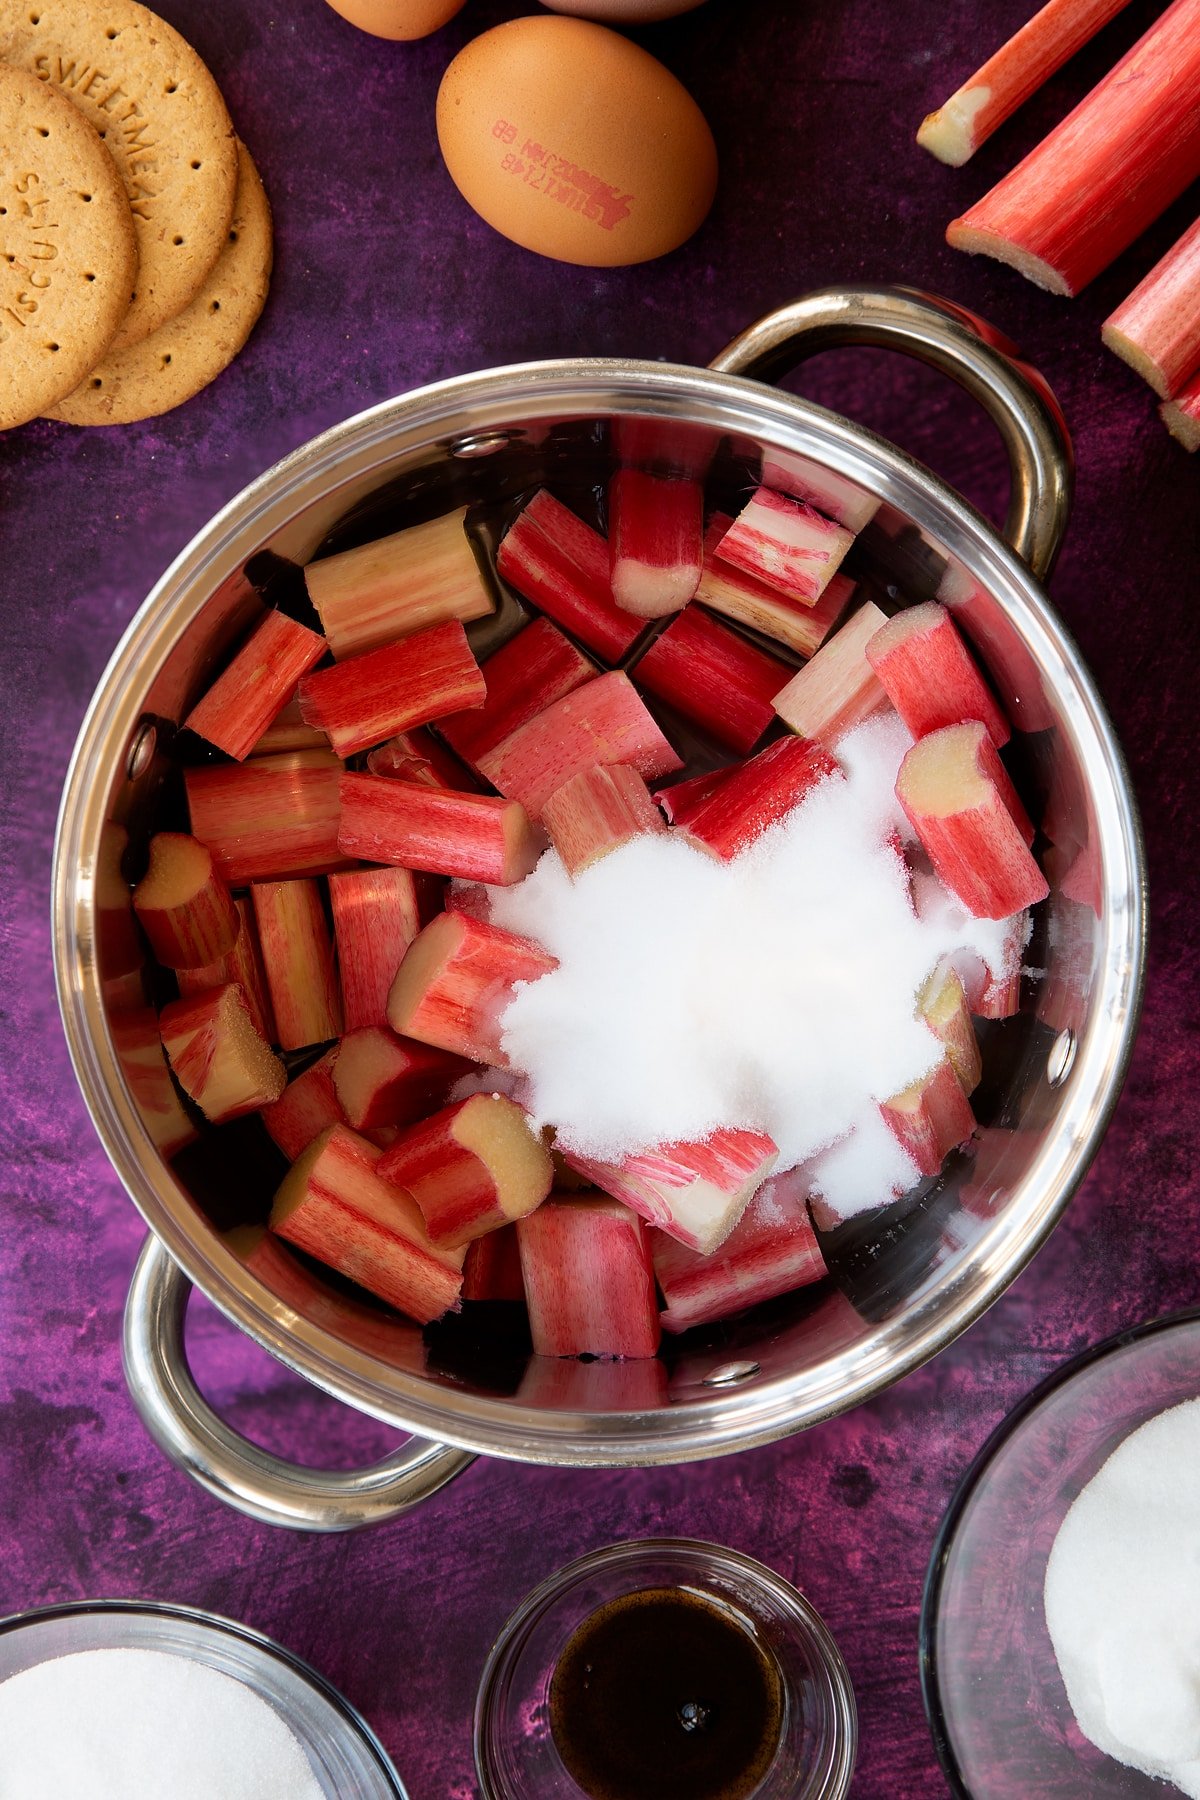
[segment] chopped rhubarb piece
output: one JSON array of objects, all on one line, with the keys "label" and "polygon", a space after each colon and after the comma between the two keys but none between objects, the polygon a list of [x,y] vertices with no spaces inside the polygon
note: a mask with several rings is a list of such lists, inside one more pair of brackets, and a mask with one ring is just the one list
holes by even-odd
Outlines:
[{"label": "chopped rhubarb piece", "polygon": [[691,809],[687,824],[674,826],[692,842],[727,862],[747,848],[761,833],[787,816],[819,782],[838,772],[838,763],[820,745],[796,738],[782,738],[746,762],[728,772],[728,778],[716,785],[707,799]]},{"label": "chopped rhubarb piece", "polygon": [[643,622],[632,618],[614,603],[609,576],[609,551],[607,542],[543,488],[532,498],[502,540],[497,555],[497,568],[506,581],[588,648],[613,663],[623,658],[643,628]]},{"label": "chopped rhubarb piece", "polygon": [[889,704],[888,697],[867,658],[866,649],[876,632],[886,624],[885,614],[868,600],[786,685],[774,698],[774,710],[792,730],[805,738],[818,739],[832,749],[841,736]]},{"label": "chopped rhubarb piece", "polygon": [[665,814],[669,823],[674,826],[688,826],[695,815],[721,786],[737,772],[737,765],[723,767],[666,787],[654,790],[653,797]]},{"label": "chopped rhubarb piece", "polygon": [[417,891],[412,873],[403,867],[350,870],[330,875],[329,888],[343,1005],[343,1025],[346,1032],[386,1022],[387,996],[404,954],[422,928]]},{"label": "chopped rhubarb piece", "polygon": [[947,228],[947,239],[953,248],[997,258],[1052,293],[1075,295],[1114,260],[1200,173],[1200,0],[1174,0],[1123,58],[1016,168]]},{"label": "chopped rhubarb piece", "polygon": [[489,921],[491,913],[491,899],[487,888],[482,883],[466,883],[451,881],[445,893],[444,909],[447,913],[462,912],[476,919]]},{"label": "chopped rhubarb piece", "polygon": [[702,570],[703,492],[699,482],[649,474],[637,469],[622,468],[613,475],[608,492],[611,590],[618,607],[640,619],[659,618],[681,610],[694,595]]},{"label": "chopped rhubarb piece", "polygon": [[637,772],[622,763],[606,767],[597,766],[579,773],[548,797],[543,808],[543,823],[569,874],[573,876],[634,837],[666,829],[663,819]]},{"label": "chopped rhubarb piece", "polygon": [[1200,362],[1200,219],[1196,220],[1102,326],[1101,337],[1106,346],[1132,366],[1163,400],[1178,392]]},{"label": "chopped rhubarb piece", "polygon": [[807,1185],[793,1172],[768,1180],[751,1199],[738,1225],[711,1256],[702,1256],[659,1230],[650,1233],[655,1274],[665,1301],[661,1322],[668,1332],[677,1333],[705,1324],[822,1279],[827,1271],[807,1209]]},{"label": "chopped rhubarb piece", "polygon": [[508,1225],[473,1240],[468,1246],[464,1264],[462,1300],[513,1302],[523,1303],[525,1297],[515,1225]]},{"label": "chopped rhubarb piece", "polygon": [[380,1161],[380,1175],[411,1193],[422,1213],[432,1241],[447,1246],[464,1245],[532,1212],[550,1194],[554,1169],[548,1148],[531,1129],[523,1109],[505,1096],[483,1093],[467,1098],[402,1131]]},{"label": "chopped rhubarb piece", "polygon": [[591,680],[598,673],[595,665],[549,619],[539,618],[530,623],[487,659],[482,668],[488,694],[482,707],[438,720],[438,730],[459,756],[471,764],[540,712]]},{"label": "chopped rhubarb piece", "polygon": [[255,1027],[269,1043],[275,1041],[275,1024],[263,969],[252,905],[248,895],[234,898],[234,905],[239,923],[238,933],[231,950],[213,963],[197,969],[176,971],[181,995],[190,995],[234,981],[240,985]]},{"label": "chopped rhubarb piece", "polygon": [[817,602],[810,604],[790,599],[777,588],[740,569],[721,561],[715,552],[732,523],[725,515],[714,515],[706,531],[704,549],[704,567],[695,598],[710,609],[775,640],[806,657],[814,654],[845,610],[854,591],[854,582],[841,574],[834,575]]},{"label": "chopped rhubarb piece", "polygon": [[231,952],[239,931],[239,920],[229,888],[215,868],[210,850],[195,838],[183,833],[161,832],[150,838],[148,870],[133,892],[133,906],[157,960],[170,969],[196,969],[213,963]]},{"label": "chopped rhubarb piece", "polygon": [[678,769],[683,765],[625,674],[615,671],[599,677],[542,712],[478,761],[480,770],[503,794],[520,801],[532,818],[539,819],[544,801],[568,780],[593,765],[628,764],[647,780]]},{"label": "chopped rhubarb piece", "polygon": [[168,1158],[195,1140],[200,1132],[184,1108],[169,1072],[157,1016],[151,1007],[140,1006],[111,1015],[110,1028],[114,1051],[131,1096],[147,1133],[163,1157]]},{"label": "chopped rhubarb piece", "polygon": [[638,684],[711,733],[720,743],[744,755],[750,751],[774,720],[772,701],[792,672],[786,664],[717,622],[697,607],[690,607],[641,655],[634,672]]},{"label": "chopped rhubarb piece", "polygon": [[293,1051],[337,1037],[342,1029],[342,1012],[333,951],[317,881],[307,879],[251,885],[251,892],[263,965],[280,1047]]},{"label": "chopped rhubarb piece", "polygon": [[930,977],[918,997],[918,1013],[943,1046],[945,1053],[967,1096],[973,1092],[982,1076],[982,1060],[963,983],[953,968],[947,966]]},{"label": "chopped rhubarb piece", "polygon": [[549,1199],[516,1225],[534,1351],[543,1356],[654,1357],[661,1337],[648,1237],[640,1219],[623,1205],[608,1199]]},{"label": "chopped rhubarb piece", "polygon": [[298,688],[302,718],[326,733],[338,756],[347,757],[409,727],[418,726],[466,707],[481,706],[486,692],[484,679],[459,622],[451,621],[304,677]]},{"label": "chopped rhubarb piece", "polygon": [[1160,406],[1159,413],[1171,435],[1189,452],[1200,450],[1200,372],[1173,398]]},{"label": "chopped rhubarb piece", "polygon": [[216,868],[232,887],[251,881],[320,873],[345,865],[337,847],[339,762],[331,752],[312,750],[252,759],[244,764],[185,769],[184,776],[192,833],[211,850]]},{"label": "chopped rhubarb piece", "polygon": [[314,667],[328,649],[325,638],[277,611],[269,612],[226,668],[183,721],[184,725],[238,761],[249,755],[287,703],[301,677]]},{"label": "chopped rhubarb piece", "polygon": [[239,986],[228,983],[223,987],[172,1002],[163,1009],[159,1022],[163,1045],[178,1083],[212,1123],[222,1123],[277,1100],[286,1086],[286,1069],[255,1029]]},{"label": "chopped rhubarb piece", "polygon": [[295,1161],[321,1133],[331,1125],[348,1123],[337,1096],[333,1075],[340,1047],[335,1044],[303,1072],[291,1079],[280,1098],[262,1109],[260,1117],[270,1136],[289,1161]]},{"label": "chopped rhubarb piece", "polygon": [[342,776],[339,846],[347,855],[495,885],[511,885],[521,880],[534,868],[543,845],[519,801],[488,795],[457,793],[350,771]]},{"label": "chopped rhubarb piece", "polygon": [[378,1177],[379,1151],[344,1126],[335,1124],[322,1133],[295,1163],[276,1194],[270,1218],[271,1230],[424,1325],[456,1306],[460,1294],[462,1253],[438,1248],[430,1242],[418,1209],[410,1197]]},{"label": "chopped rhubarb piece", "polygon": [[963,166],[979,146],[1126,4],[1126,0],[1050,0],[937,109],[926,116],[916,135],[919,144],[942,162],[955,167]]},{"label": "chopped rhubarb piece", "polygon": [[298,695],[294,691],[284,707],[267,727],[250,752],[255,757],[305,749],[329,749],[328,739],[324,733],[306,724],[300,715]]},{"label": "chopped rhubarb piece", "polygon": [[781,450],[764,452],[762,471],[762,485],[800,500],[856,535],[873,519],[880,506],[879,498],[863,491],[857,482],[832,470],[818,466],[811,459]]},{"label": "chopped rhubarb piece", "polygon": [[715,548],[718,559],[776,587],[786,598],[810,604],[818,600],[853,542],[853,534],[803,503],[760,486]]},{"label": "chopped rhubarb piece", "polygon": [[778,1147],[768,1135],[745,1129],[719,1129],[702,1142],[674,1144],[626,1157],[618,1166],[566,1152],[566,1161],[600,1187],[679,1241],[708,1256],[730,1235],[753,1195],[769,1175],[778,1157]]},{"label": "chopped rhubarb piece", "polygon": [[501,1046],[501,1021],[516,983],[535,980],[557,967],[556,960],[530,941],[463,913],[445,913],[424,928],[404,957],[388,998],[388,1021],[394,1031],[483,1063],[506,1065]]},{"label": "chopped rhubarb piece", "polygon": [[[366,760],[367,769],[371,774],[413,782],[426,786],[464,792],[478,792],[478,783],[470,771],[427,730],[420,727],[398,734],[370,752]],[[457,716],[463,718],[475,715],[466,713]],[[446,721],[439,721],[440,729]]]},{"label": "chopped rhubarb piece", "polygon": [[465,508],[311,564],[304,570],[308,592],[319,615],[332,652],[337,659],[356,656],[448,621],[468,622],[486,616],[494,609],[464,528]]},{"label": "chopped rhubarb piece", "polygon": [[[948,725],[974,720],[982,721],[998,749],[1011,737],[1010,726],[979,672],[950,614],[936,602],[927,602],[901,612],[885,624],[867,641],[866,656],[886,695],[915,739]],[[829,648],[832,653],[837,644],[836,638]]]},{"label": "chopped rhubarb piece", "polygon": [[947,727],[918,741],[903,759],[896,782],[896,796],[940,879],[974,917],[1004,919],[1047,897],[1048,885],[1028,847],[1022,826],[1015,820],[1005,794],[1010,783],[984,725],[976,722]]},{"label": "chopped rhubarb piece", "polygon": [[360,1132],[379,1127],[408,1125],[444,1102],[449,1086],[473,1067],[465,1059],[411,1039],[401,1039],[386,1027],[373,1026],[347,1033],[342,1039],[332,1073],[334,1089],[342,1115],[350,1126]]},{"label": "chopped rhubarb piece", "polygon": [[931,1072],[882,1104],[880,1109],[888,1126],[923,1176],[936,1175],[946,1155],[972,1135],[975,1123],[970,1103],[948,1054],[939,1061]]}]

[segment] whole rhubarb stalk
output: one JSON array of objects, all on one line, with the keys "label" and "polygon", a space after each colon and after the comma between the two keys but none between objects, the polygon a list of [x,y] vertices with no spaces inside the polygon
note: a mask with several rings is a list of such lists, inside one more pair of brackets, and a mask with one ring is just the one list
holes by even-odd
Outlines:
[{"label": "whole rhubarb stalk", "polygon": [[523,879],[537,863],[543,844],[520,801],[495,796],[460,793],[349,771],[341,777],[341,816],[338,845],[346,855],[488,884],[511,885]]},{"label": "whole rhubarb stalk", "polygon": [[557,967],[556,960],[530,941],[461,912],[444,913],[425,927],[403,958],[388,999],[388,1021],[395,1033],[448,1050],[477,1062],[506,1066],[501,1044],[502,1020],[517,982],[535,980]]},{"label": "whole rhubarb stalk", "polygon": [[422,927],[415,879],[406,867],[357,869],[329,875],[329,891],[343,1004],[343,1028],[348,1032],[386,1022],[387,996],[402,958]]},{"label": "whole rhubarb stalk", "polygon": [[399,732],[469,707],[483,706],[486,684],[459,622],[451,621],[306,676],[298,686],[300,710],[305,722],[325,732],[339,757],[348,757]]},{"label": "whole rhubarb stalk", "polygon": [[613,598],[609,570],[609,547],[604,539],[543,488],[531,499],[502,540],[497,553],[497,568],[502,577],[591,651],[611,662],[619,662],[639,636],[644,624],[619,608]]},{"label": "whole rhubarb stalk", "polygon": [[641,777],[625,764],[597,766],[579,773],[548,797],[543,808],[543,824],[568,873],[574,877],[596,861],[637,836],[665,831],[665,824]]},{"label": "whole rhubarb stalk", "polygon": [[268,613],[227,667],[183,721],[184,725],[235,759],[242,760],[255,749],[289,701],[300,678],[316,665],[328,648],[324,638],[276,610]]},{"label": "whole rhubarb stalk", "polygon": [[786,664],[715,621],[695,605],[681,614],[640,657],[634,671],[638,684],[700,726],[723,745],[745,756],[774,721],[772,702],[792,672]]},{"label": "whole rhubarb stalk", "polygon": [[702,572],[703,492],[699,481],[653,474],[634,468],[622,468],[613,475],[608,492],[610,575],[613,596],[618,606],[639,619],[661,618],[682,609],[695,593]]},{"label": "whole rhubarb stalk", "polygon": [[463,1252],[441,1249],[430,1242],[418,1209],[409,1196],[378,1177],[379,1151],[345,1126],[335,1124],[322,1133],[295,1162],[275,1196],[270,1219],[271,1230],[424,1325],[458,1305]]},{"label": "whole rhubarb stalk", "polygon": [[280,1047],[288,1051],[337,1038],[342,1028],[342,1010],[332,946],[318,886],[313,879],[251,885],[251,893],[265,974]]},{"label": "whole rhubarb stalk", "polygon": [[734,1229],[749,1201],[774,1168],[779,1150],[769,1135],[744,1129],[719,1129],[701,1142],[671,1144],[646,1153],[627,1156],[617,1165],[565,1152],[569,1165],[677,1240],[708,1256]]},{"label": "whole rhubarb stalk", "polygon": [[410,1192],[420,1209],[433,1242],[448,1246],[462,1246],[534,1211],[549,1194],[554,1179],[550,1151],[531,1129],[523,1109],[506,1096],[483,1093],[462,1100],[405,1129],[385,1153],[379,1165],[381,1176]]},{"label": "whole rhubarb stalk", "polygon": [[134,890],[132,905],[158,961],[170,969],[197,969],[214,963],[231,952],[239,932],[239,918],[228,886],[215,869],[209,848],[185,833],[162,832],[150,838],[148,871]]},{"label": "whole rhubarb stalk", "polygon": [[159,1027],[165,1052],[180,1086],[212,1123],[220,1124],[278,1100],[286,1085],[286,1070],[255,1028],[240,988],[231,984],[169,1003],[160,1014]]},{"label": "whole rhubarb stalk", "polygon": [[705,1257],[661,1231],[650,1232],[656,1278],[665,1300],[661,1322],[667,1332],[679,1333],[697,1325],[711,1323],[824,1278],[827,1269],[807,1208],[806,1184],[793,1172],[767,1180],[750,1201],[738,1224],[715,1252]]},{"label": "whole rhubarb stalk", "polygon": [[465,508],[313,563],[305,569],[306,585],[335,658],[355,656],[448,621],[465,622],[487,616],[493,607],[465,530]]},{"label": "whole rhubarb stalk", "polygon": [[516,1224],[521,1266],[534,1350],[540,1356],[654,1357],[661,1339],[653,1270],[646,1231],[637,1215],[611,1199],[550,1199]]}]

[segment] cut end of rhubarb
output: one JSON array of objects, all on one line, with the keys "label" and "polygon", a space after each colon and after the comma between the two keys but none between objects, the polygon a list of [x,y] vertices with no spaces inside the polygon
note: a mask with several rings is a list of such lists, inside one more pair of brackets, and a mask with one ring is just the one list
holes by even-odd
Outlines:
[{"label": "cut end of rhubarb", "polygon": [[260,1108],[279,1099],[288,1083],[285,1068],[256,1030],[240,986],[229,984],[210,993],[192,996],[169,1004],[160,1016],[160,1028],[168,1059],[182,1088],[212,1123],[221,1123]]},{"label": "cut end of rhubarb", "polygon": [[970,213],[952,221],[947,229],[946,238],[950,247],[968,254],[984,255],[1012,267],[1034,284],[1052,293],[1071,298],[1077,290],[1070,286],[1059,271],[1039,257],[992,230],[970,224]]},{"label": "cut end of rhubarb", "polygon": [[660,566],[624,557],[614,566],[612,578],[613,597],[622,610],[641,619],[657,619],[679,611],[689,602],[695,593],[700,571],[689,567],[666,569]]},{"label": "cut end of rhubarb", "polygon": [[916,135],[917,144],[949,167],[961,167],[968,161],[976,149],[975,122],[980,112],[990,102],[991,90],[985,86],[962,89],[924,119]]},{"label": "cut end of rhubarb", "polygon": [[531,1129],[523,1109],[510,1099],[498,1094],[479,1094],[463,1102],[453,1125],[453,1137],[488,1167],[494,1182],[496,1206],[509,1221],[527,1216],[547,1197],[553,1184],[554,1166],[549,1149]]},{"label": "cut end of rhubarb", "polygon": [[1190,406],[1185,406],[1181,398],[1164,403],[1160,408],[1160,414],[1170,434],[1190,452],[1200,451],[1200,404],[1195,402]]},{"label": "cut end of rhubarb", "polygon": [[992,785],[978,763],[977,756],[982,726],[971,724],[945,728],[920,741],[905,759],[897,784],[903,801],[925,818],[946,818],[988,803]]},{"label": "cut end of rhubarb", "polygon": [[195,838],[183,833],[161,832],[151,838],[149,846],[149,867],[134,892],[134,908],[168,908],[185,904],[201,892],[212,874],[212,859],[209,850]]},{"label": "cut end of rhubarb", "polygon": [[1168,383],[1160,367],[1146,351],[1127,335],[1111,319],[1104,322],[1101,328],[1101,338],[1105,346],[1135,371],[1151,388],[1161,400],[1169,399]]}]

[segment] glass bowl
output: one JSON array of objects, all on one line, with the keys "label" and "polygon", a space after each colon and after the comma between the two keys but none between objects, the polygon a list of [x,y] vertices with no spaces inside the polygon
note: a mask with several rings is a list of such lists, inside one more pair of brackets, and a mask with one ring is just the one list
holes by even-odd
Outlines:
[{"label": "glass bowl", "polygon": [[149,1650],[181,1656],[239,1681],[270,1706],[298,1741],[327,1800],[407,1800],[406,1790],[380,1742],[351,1705],[311,1667],[272,1640],[235,1621],[187,1607],[144,1601],[94,1600],[47,1607],[0,1619],[0,1682],[51,1659],[80,1652],[114,1648]]},{"label": "glass bowl", "polygon": [[1200,1308],[1132,1328],[1094,1347],[1053,1373],[1017,1406],[988,1441],[959,1486],[940,1529],[926,1582],[921,1628],[921,1675],[925,1702],[939,1756],[956,1800],[1105,1800],[1161,1800],[1175,1790],[1111,1759],[1084,1737],[1073,1716],[1047,1630],[1042,1595],[1049,1552],[1070,1505],[1124,1439],[1159,1412],[1200,1395]]},{"label": "glass bowl", "polygon": [[475,1756],[482,1800],[587,1800],[587,1795],[564,1766],[550,1731],[549,1684],[561,1653],[578,1626],[606,1603],[640,1590],[669,1588],[712,1600],[772,1655],[782,1679],[783,1713],[778,1746],[769,1768],[748,1800],[841,1800],[848,1792],[857,1750],[857,1715],[848,1672],[830,1633],[802,1594],[766,1566],[736,1551],[690,1539],[647,1539],[617,1544],[589,1554],[557,1571],[528,1596],[507,1623],[489,1657],[479,1688],[475,1717]]}]

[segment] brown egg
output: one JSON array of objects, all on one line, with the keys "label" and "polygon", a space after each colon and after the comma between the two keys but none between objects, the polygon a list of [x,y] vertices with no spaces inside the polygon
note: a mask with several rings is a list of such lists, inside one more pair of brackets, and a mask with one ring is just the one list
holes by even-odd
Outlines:
[{"label": "brown egg", "polygon": [[543,0],[543,4],[558,13],[575,15],[592,20],[631,25],[665,20],[697,8],[704,0]]},{"label": "brown egg", "polygon": [[374,36],[395,41],[410,41],[428,36],[444,25],[461,10],[466,0],[326,0],[332,9],[354,26]]},{"label": "brown egg", "polygon": [[698,107],[676,78],[644,50],[605,27],[571,18],[538,15],[498,26],[468,44],[449,65],[437,100],[437,131],[449,173],[466,200],[489,224],[518,244],[552,258],[591,267],[639,263],[674,249],[695,231],[710,209],[718,167],[712,135]]}]

